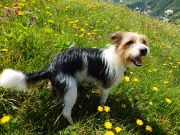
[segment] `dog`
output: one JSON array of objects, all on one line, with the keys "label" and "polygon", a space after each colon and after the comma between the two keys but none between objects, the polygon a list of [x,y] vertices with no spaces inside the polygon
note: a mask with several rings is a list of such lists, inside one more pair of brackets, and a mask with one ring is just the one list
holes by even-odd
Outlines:
[{"label": "dog", "polygon": [[129,69],[142,66],[142,56],[147,57],[151,51],[147,45],[148,39],[145,35],[131,32],[115,32],[108,37],[116,43],[105,49],[91,48],[74,48],[60,53],[53,59],[51,64],[46,68],[38,72],[34,73],[24,73],[20,71],[16,71],[12,69],[5,69],[2,73],[0,80],[0,86],[7,88],[14,88],[17,90],[22,90],[27,91],[28,87],[30,83],[45,79],[49,79],[51,83],[53,88],[58,96],[63,96],[64,107],[63,110],[63,115],[68,121],[71,125],[75,124],[71,116],[71,111],[76,101],[77,97],[77,84],[83,81],[91,81],[99,82],[101,87],[100,100],[100,105],[105,105],[110,90],[115,86],[122,81],[124,77],[124,73]]}]

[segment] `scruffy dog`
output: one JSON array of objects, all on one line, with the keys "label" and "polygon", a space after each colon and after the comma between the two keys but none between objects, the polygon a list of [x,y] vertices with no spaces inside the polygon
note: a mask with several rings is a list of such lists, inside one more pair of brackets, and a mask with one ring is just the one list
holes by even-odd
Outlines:
[{"label": "scruffy dog", "polygon": [[116,45],[112,45],[105,49],[81,48],[70,49],[57,55],[53,60],[51,64],[45,69],[36,73],[25,73],[17,71],[10,69],[5,69],[2,73],[0,80],[0,86],[7,88],[14,88],[17,90],[22,90],[26,91],[27,87],[30,83],[45,79],[49,79],[52,85],[55,90],[57,95],[63,95],[64,107],[63,112],[63,116],[67,119],[70,124],[74,124],[73,120],[71,116],[71,111],[76,101],[77,97],[77,83],[84,81],[94,81],[99,82],[102,87],[100,97],[100,104],[104,105],[108,96],[109,91],[123,79],[124,73],[127,69],[132,68],[138,66],[142,66],[142,56],[148,56],[150,51],[147,45],[147,36],[130,32],[116,32],[108,37],[113,40]]}]

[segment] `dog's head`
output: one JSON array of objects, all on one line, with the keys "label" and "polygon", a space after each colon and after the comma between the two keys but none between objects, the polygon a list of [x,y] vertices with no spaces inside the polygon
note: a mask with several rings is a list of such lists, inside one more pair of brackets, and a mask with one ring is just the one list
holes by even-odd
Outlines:
[{"label": "dog's head", "polygon": [[118,54],[120,59],[126,66],[126,67],[130,68],[136,66],[142,66],[142,57],[144,57],[148,56],[150,51],[147,45],[148,40],[146,36],[141,34],[138,34],[130,32],[117,32],[111,35],[110,34],[110,39],[112,39],[116,44],[116,48],[117,54]]}]

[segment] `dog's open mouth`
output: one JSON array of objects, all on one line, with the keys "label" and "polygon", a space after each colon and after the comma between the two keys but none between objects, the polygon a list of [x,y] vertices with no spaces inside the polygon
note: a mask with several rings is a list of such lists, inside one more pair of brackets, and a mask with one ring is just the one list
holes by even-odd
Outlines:
[{"label": "dog's open mouth", "polygon": [[134,57],[136,58],[131,58],[131,60],[134,64],[134,65],[138,66],[142,66],[142,61],[141,57]]}]

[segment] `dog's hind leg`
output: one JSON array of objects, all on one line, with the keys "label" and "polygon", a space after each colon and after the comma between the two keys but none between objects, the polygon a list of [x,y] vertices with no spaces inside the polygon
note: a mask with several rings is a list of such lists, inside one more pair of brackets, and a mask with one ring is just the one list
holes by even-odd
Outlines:
[{"label": "dog's hind leg", "polygon": [[100,105],[104,106],[104,104],[105,104],[108,97],[109,92],[111,89],[112,88],[108,88],[106,89],[102,89],[100,95]]},{"label": "dog's hind leg", "polygon": [[72,77],[68,77],[67,81],[66,79],[67,87],[66,92],[64,96],[64,104],[63,115],[68,121],[72,126],[74,124],[73,120],[71,116],[71,112],[74,105],[76,101],[77,97],[77,84],[76,80]]}]

